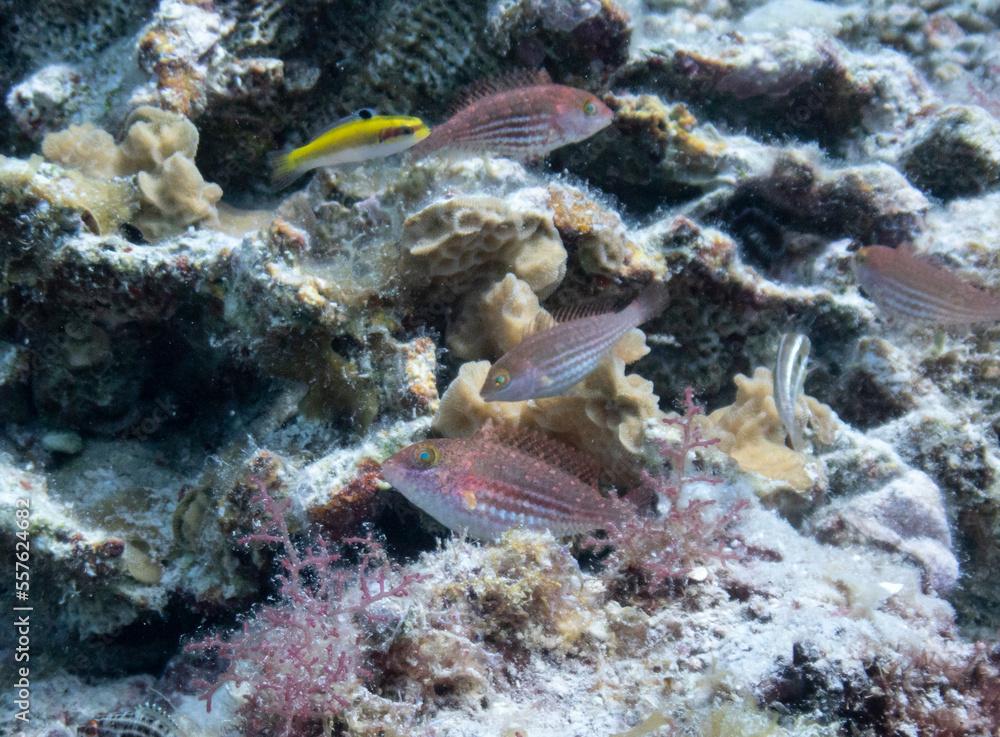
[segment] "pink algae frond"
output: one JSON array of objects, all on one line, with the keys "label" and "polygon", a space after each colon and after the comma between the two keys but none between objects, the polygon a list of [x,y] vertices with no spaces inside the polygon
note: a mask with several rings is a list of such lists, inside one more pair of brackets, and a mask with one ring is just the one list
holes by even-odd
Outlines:
[{"label": "pink algae frond", "polygon": [[302,552],[295,546],[285,518],[289,502],[275,500],[262,482],[255,480],[258,491],[255,501],[262,513],[263,531],[245,536],[241,544],[277,544],[281,565],[278,601],[262,606],[244,620],[241,629],[225,636],[215,635],[186,646],[186,651],[212,654],[225,665],[225,671],[202,695],[210,712],[214,695],[224,684],[248,685],[248,699],[242,709],[246,734],[278,734],[284,737],[312,732],[346,710],[363,687],[368,650],[364,641],[364,621],[377,619],[373,606],[384,599],[407,596],[412,585],[424,578],[419,574],[400,573],[388,562],[381,546],[371,538],[345,538],[341,543],[358,548],[358,562],[348,567],[339,552],[312,536]]},{"label": "pink algae frond", "polygon": [[719,513],[714,500],[682,498],[685,485],[696,482],[718,484],[722,481],[712,476],[687,473],[688,462],[694,451],[714,445],[717,441],[703,437],[696,418],[704,412],[694,401],[692,388],[688,387],[684,395],[684,414],[677,418],[666,418],[662,422],[680,429],[681,437],[677,442],[662,441],[657,443],[660,455],[670,466],[669,473],[656,475],[643,471],[640,486],[644,496],[654,493],[660,506],[654,515],[634,515],[608,528],[606,540],[591,540],[593,546],[610,545],[611,551],[605,561],[605,577],[618,595],[648,598],[675,594],[683,589],[693,571],[698,567],[735,557],[730,530],[739,517],[746,504],[738,503]]}]

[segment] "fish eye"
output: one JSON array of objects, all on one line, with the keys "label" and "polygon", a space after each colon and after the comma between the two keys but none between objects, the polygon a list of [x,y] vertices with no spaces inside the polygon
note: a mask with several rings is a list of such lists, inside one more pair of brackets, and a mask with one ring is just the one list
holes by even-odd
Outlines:
[{"label": "fish eye", "polygon": [[596,104],[592,101],[587,101],[583,107],[584,113],[589,116],[596,114],[597,110]]},{"label": "fish eye", "polygon": [[412,127],[408,126],[402,126],[398,129],[401,135],[410,135],[414,132]]},{"label": "fish eye", "polygon": [[363,108],[357,111],[358,117],[364,120],[371,119],[374,115],[374,111],[369,108]]},{"label": "fish eye", "polygon": [[417,448],[414,455],[417,464],[425,468],[429,468],[437,464],[440,458],[440,452],[432,445],[424,445]]},{"label": "fish eye", "polygon": [[494,385],[497,389],[501,389],[507,385],[510,379],[509,371],[502,369],[497,372],[497,373],[493,381]]}]

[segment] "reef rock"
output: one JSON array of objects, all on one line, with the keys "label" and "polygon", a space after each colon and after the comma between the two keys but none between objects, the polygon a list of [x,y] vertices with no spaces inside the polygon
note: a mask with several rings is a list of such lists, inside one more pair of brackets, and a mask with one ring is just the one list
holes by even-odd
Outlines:
[{"label": "reef rock", "polygon": [[928,588],[943,592],[952,588],[958,580],[959,564],[952,550],[952,540],[941,491],[927,475],[918,471],[910,471],[877,490],[836,502],[827,508],[811,522],[821,539],[841,543],[851,541],[883,546],[900,552],[918,561],[925,570]]}]

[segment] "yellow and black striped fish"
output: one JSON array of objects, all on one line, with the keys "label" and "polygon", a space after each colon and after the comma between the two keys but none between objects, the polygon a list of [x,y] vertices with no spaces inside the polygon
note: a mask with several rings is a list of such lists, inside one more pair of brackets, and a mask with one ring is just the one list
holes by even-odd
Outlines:
[{"label": "yellow and black striped fish", "polygon": [[272,155],[271,160],[272,184],[279,189],[285,187],[307,172],[320,167],[359,162],[388,156],[405,151],[428,136],[431,131],[420,118],[407,116],[376,115],[371,109],[363,109],[342,120],[310,142],[301,147]]}]

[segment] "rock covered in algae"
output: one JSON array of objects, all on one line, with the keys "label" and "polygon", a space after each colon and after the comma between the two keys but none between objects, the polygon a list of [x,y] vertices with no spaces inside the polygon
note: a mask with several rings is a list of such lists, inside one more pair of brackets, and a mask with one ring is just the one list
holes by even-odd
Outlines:
[{"label": "rock covered in algae", "polygon": [[940,489],[925,473],[911,471],[880,489],[842,501],[823,510],[812,523],[821,538],[842,543],[852,539],[876,545],[883,545],[912,557],[922,565],[926,573],[928,587],[945,593],[958,581],[959,565],[952,550],[952,539]]},{"label": "rock covered in algae", "polygon": [[904,171],[915,184],[933,195],[947,199],[974,194],[993,187],[1000,183],[1000,122],[981,108],[968,106],[949,106],[928,117],[912,135],[903,158]]}]

